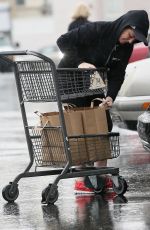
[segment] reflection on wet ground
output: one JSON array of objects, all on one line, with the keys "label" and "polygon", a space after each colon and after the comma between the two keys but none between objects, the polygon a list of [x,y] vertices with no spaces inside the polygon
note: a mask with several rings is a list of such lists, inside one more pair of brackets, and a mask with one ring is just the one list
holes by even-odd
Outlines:
[{"label": "reflection on wet ground", "polygon": [[[0,229],[12,230],[21,229],[26,230],[30,229],[59,230],[65,229],[74,230],[83,229],[126,230],[146,230],[150,229],[150,218],[149,220],[150,206],[150,154],[144,150],[138,137],[137,132],[119,128],[115,125],[114,130],[120,132],[120,139],[121,155],[117,159],[109,160],[108,163],[109,166],[116,166],[120,168],[120,173],[128,182],[129,188],[124,197],[115,196],[114,192],[103,196],[75,196],[73,192],[74,179],[61,180],[59,184],[59,197],[55,205],[49,206],[41,206],[41,192],[48,184],[54,180],[55,176],[50,176],[21,179],[19,182],[19,190],[20,194],[15,203],[7,204],[0,195]],[[17,95],[15,89],[14,79],[11,74],[3,74],[0,79],[0,95],[3,100],[0,101],[0,167],[1,171],[0,184],[0,190],[18,175],[19,173],[24,171],[28,163],[29,159],[24,133],[22,121],[19,109]]]}]

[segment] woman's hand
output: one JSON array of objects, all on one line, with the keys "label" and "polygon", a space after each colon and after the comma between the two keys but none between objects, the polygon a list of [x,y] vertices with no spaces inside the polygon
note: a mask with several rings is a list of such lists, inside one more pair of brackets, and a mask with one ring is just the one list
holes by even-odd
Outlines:
[{"label": "woman's hand", "polygon": [[102,99],[102,101],[101,105],[105,107],[105,109],[110,109],[111,108],[113,103],[113,99],[112,98],[108,96],[108,97]]},{"label": "woman's hand", "polygon": [[94,65],[89,63],[84,62],[82,63],[77,67],[80,68],[96,68]]}]

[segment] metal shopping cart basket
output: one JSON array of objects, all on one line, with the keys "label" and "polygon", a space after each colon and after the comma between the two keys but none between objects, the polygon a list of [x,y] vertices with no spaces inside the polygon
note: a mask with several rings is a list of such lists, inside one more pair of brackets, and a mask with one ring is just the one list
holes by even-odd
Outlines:
[{"label": "metal shopping cart basket", "polygon": [[[18,183],[21,178],[51,175],[57,175],[53,183],[49,184],[42,192],[42,202],[45,204],[54,204],[58,198],[58,182],[62,179],[73,178],[82,176],[88,178],[94,188],[96,193],[101,193],[104,188],[102,187],[95,187],[93,181],[98,179],[98,175],[109,174],[112,176],[113,185],[113,189],[116,193],[121,195],[125,193],[127,189],[127,184],[124,178],[119,175],[119,168],[111,167],[106,167],[96,168],[92,165],[88,165],[84,168],[80,169],[75,166],[76,161],[73,162],[72,154],[76,154],[80,163],[80,158],[83,154],[83,143],[88,142],[91,152],[101,148],[99,144],[100,142],[104,144],[110,142],[111,157],[114,158],[118,157],[120,153],[119,140],[119,133],[113,133],[89,135],[85,135],[68,136],[67,133],[63,110],[62,106],[62,102],[69,99],[80,98],[85,97],[85,95],[95,95],[95,97],[104,91],[104,88],[91,88],[89,80],[95,70],[67,69],[56,69],[55,65],[51,59],[41,54],[31,51],[20,51],[12,52],[0,52],[0,61],[2,61],[13,66],[18,94],[22,116],[29,154],[30,160],[29,164],[23,172],[17,175],[15,179],[3,188],[2,194],[4,199],[9,202],[12,202],[16,200],[19,194]],[[26,107],[25,105],[29,103],[47,103],[45,102],[56,103],[58,107],[60,126],[53,126],[37,127],[29,125]],[[104,79],[106,74],[106,70],[102,68],[99,71]],[[37,170],[40,166],[44,167],[49,166],[49,168],[44,168],[44,170]],[[36,166],[36,170],[29,170],[34,165]],[[16,60],[16,57],[21,57],[26,57],[23,58]],[[8,57],[14,56],[14,61]],[[34,58],[28,58],[32,56]]]}]

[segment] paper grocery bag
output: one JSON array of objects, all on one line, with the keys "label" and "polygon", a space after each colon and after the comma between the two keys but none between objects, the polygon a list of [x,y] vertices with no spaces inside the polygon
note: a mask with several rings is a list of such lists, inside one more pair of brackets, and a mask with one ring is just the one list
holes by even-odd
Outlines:
[{"label": "paper grocery bag", "polygon": [[[86,108],[82,110],[83,123],[84,131],[85,134],[93,134],[91,135],[97,134],[107,134],[108,132],[108,127],[107,123],[106,112],[104,107],[100,106],[101,107],[87,108],[86,110]],[[102,160],[112,158],[111,156],[111,152],[109,138],[107,135],[105,136],[103,136],[86,138],[86,145],[89,157],[89,160],[93,162],[100,160]]]},{"label": "paper grocery bag", "polygon": [[[66,158],[62,134],[62,129],[57,126],[60,126],[59,113],[57,112],[50,112],[48,113],[43,113],[40,117],[42,126],[49,126],[49,127],[53,126],[57,127],[56,129],[52,131],[52,128],[47,129],[43,129],[42,151],[43,157],[43,161],[48,161],[48,159],[53,160],[53,163],[56,164],[60,162],[66,163]],[[83,164],[90,161],[89,160],[88,153],[86,149],[85,139],[83,138],[72,138],[68,140],[70,141],[69,142],[71,153],[72,165],[76,165]],[[82,113],[79,111],[74,111],[68,110],[70,111],[64,111],[64,116],[66,127],[68,137],[69,136],[79,135],[83,135],[84,134],[82,117]],[[47,154],[49,151],[49,155]]]},{"label": "paper grocery bag", "polygon": [[46,127],[41,129],[41,161],[42,165],[61,165],[61,166],[65,164],[67,161],[64,149],[64,145],[62,133],[61,129],[58,127]]},{"label": "paper grocery bag", "polygon": [[[68,136],[77,135],[82,135],[83,133],[82,116],[81,112],[79,111],[70,110],[68,111],[64,111],[64,116],[65,122],[67,133]],[[44,126],[60,126],[59,113],[60,112],[49,112],[47,113],[42,113],[40,118],[41,120],[41,124]]]}]

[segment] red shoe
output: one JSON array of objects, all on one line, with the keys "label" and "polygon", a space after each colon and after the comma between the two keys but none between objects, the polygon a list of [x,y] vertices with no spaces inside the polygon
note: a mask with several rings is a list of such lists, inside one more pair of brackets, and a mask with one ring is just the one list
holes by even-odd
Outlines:
[{"label": "red shoe", "polygon": [[76,180],[75,182],[74,191],[75,189],[75,194],[94,194],[94,189],[86,187],[84,183],[84,181],[82,181]]},{"label": "red shoe", "polygon": [[106,192],[111,191],[112,191],[113,187],[113,183],[110,177],[106,176],[105,181],[105,188]]}]

